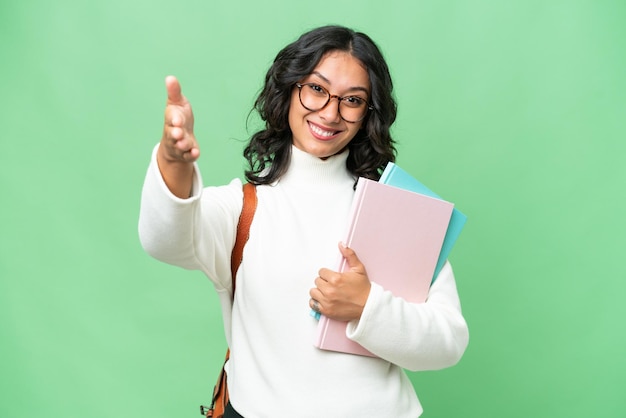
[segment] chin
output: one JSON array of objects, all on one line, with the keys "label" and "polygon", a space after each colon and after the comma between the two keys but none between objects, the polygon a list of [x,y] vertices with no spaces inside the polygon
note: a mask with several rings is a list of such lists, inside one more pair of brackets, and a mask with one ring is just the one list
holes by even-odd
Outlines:
[{"label": "chin", "polygon": [[310,154],[315,156],[321,159],[326,159],[335,155],[340,154],[347,148],[345,147],[344,147],[340,149],[327,150],[316,152],[311,152]]},{"label": "chin", "polygon": [[327,158],[335,154],[336,154],[336,150],[333,149],[323,145],[319,146],[312,146],[307,148],[306,151],[308,153],[319,158]]}]

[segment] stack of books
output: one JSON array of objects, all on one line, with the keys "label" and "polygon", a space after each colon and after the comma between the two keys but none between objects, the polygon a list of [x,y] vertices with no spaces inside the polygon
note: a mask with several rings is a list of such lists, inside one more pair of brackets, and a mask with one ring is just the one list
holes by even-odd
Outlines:
[{"label": "stack of books", "polygon": [[[355,193],[346,234],[343,243],[353,249],[366,268],[369,279],[399,297],[413,303],[422,303],[426,300],[430,286],[436,279],[447,259],[467,219],[453,204],[442,199],[428,188],[394,163],[389,163],[378,182],[363,178],[359,179]],[[347,338],[346,333],[347,323],[330,319],[322,315],[319,319],[314,345],[321,349],[370,356],[375,356],[357,343]],[[348,265],[341,256],[335,271],[347,271]]]}]

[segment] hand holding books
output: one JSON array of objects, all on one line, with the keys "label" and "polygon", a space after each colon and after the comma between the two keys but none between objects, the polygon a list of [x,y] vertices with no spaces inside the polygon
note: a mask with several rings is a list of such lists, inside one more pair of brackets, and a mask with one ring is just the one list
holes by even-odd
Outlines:
[{"label": "hand holding books", "polygon": [[360,318],[371,288],[371,283],[367,275],[365,268],[357,256],[353,249],[347,247],[342,243],[337,244],[341,255],[346,261],[346,269],[343,274],[336,271],[325,268],[320,269],[319,276],[315,280],[315,287],[310,290],[310,304],[315,315],[320,315],[321,306],[326,314],[337,320],[346,321]]},{"label": "hand holding books", "polygon": [[[344,242],[354,250],[365,267],[370,280],[410,302],[420,303],[425,301],[431,284],[443,265],[466,220],[464,215],[455,210],[452,203],[442,200],[394,164],[390,162],[379,183],[362,177],[358,182]],[[346,337],[346,322],[321,316],[314,345],[321,349],[373,356],[369,351]],[[349,266],[347,260],[342,255],[335,270],[343,273]]]}]

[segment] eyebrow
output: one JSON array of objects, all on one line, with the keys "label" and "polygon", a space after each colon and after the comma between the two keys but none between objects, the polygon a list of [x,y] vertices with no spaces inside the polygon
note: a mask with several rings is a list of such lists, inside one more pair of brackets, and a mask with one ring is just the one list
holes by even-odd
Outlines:
[{"label": "eyebrow", "polygon": [[[370,94],[369,90],[367,88],[360,86],[355,86],[347,89],[347,91],[362,91],[368,95]],[[316,71],[315,71],[311,73],[311,75],[315,75],[320,78],[325,82],[330,85],[332,85],[331,81],[323,75],[320,73]]]}]

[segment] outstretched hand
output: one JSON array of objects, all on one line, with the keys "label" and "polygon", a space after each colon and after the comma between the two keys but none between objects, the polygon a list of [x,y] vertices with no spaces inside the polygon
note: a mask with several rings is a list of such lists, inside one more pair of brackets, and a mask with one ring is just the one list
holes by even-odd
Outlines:
[{"label": "outstretched hand", "polygon": [[166,185],[173,194],[182,199],[188,198],[192,194],[194,168],[193,162],[197,160],[200,154],[199,148],[193,132],[194,124],[194,118],[191,105],[182,93],[178,80],[173,76],[168,76],[165,80],[167,95],[163,133],[161,141],[156,155],[159,169]]},{"label": "outstretched hand", "polygon": [[364,266],[360,261],[354,251],[340,243],[339,250],[350,268],[344,272],[338,272],[325,268],[320,269],[319,276],[315,280],[315,288],[310,289],[310,307],[329,318],[344,321],[356,320],[360,318],[371,289],[371,285]]},{"label": "outstretched hand", "polygon": [[167,96],[163,134],[161,141],[161,157],[169,162],[184,162],[191,163],[197,160],[200,154],[199,148],[193,132],[194,124],[194,118],[191,106],[189,102],[182,93],[180,84],[176,77],[172,76],[167,76],[165,81]]}]

